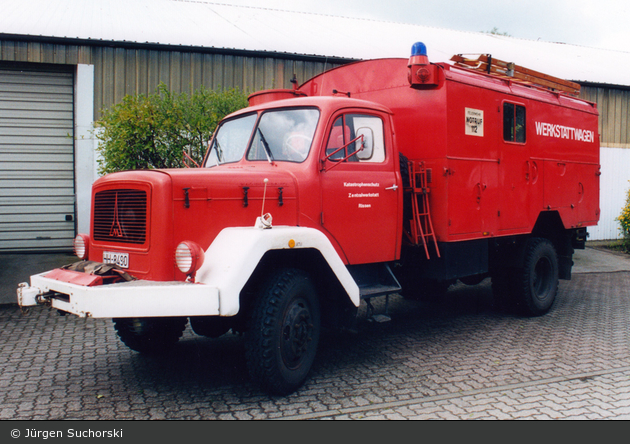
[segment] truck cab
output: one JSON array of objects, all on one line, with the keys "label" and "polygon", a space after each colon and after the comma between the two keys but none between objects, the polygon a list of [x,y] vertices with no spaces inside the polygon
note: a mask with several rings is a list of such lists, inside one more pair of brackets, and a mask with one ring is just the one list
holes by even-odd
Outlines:
[{"label": "truck cab", "polygon": [[[271,212],[275,224],[286,224],[317,228],[324,232],[346,265],[394,261],[400,253],[402,216],[402,188],[398,155],[393,138],[391,112],[385,107],[369,102],[341,97],[309,97],[268,102],[229,116],[219,127],[209,149],[203,167],[220,171],[245,171],[253,187],[247,190],[248,199],[260,199],[264,178],[280,171],[293,178],[297,207],[292,211],[282,207],[288,202],[285,188],[269,182],[269,205],[264,209]],[[283,206],[276,202],[282,190]]]}]

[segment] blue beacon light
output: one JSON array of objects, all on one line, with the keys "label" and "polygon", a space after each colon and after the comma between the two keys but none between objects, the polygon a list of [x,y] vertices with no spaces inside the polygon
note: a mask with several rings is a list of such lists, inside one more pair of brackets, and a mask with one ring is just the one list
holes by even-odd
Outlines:
[{"label": "blue beacon light", "polygon": [[428,65],[429,63],[427,55],[427,50],[425,44],[421,42],[417,42],[413,44],[411,51],[411,56],[409,60],[409,66],[414,65]]},{"label": "blue beacon light", "polygon": [[427,52],[425,44],[421,42],[417,42],[412,46],[411,55],[412,56],[427,56]]},{"label": "blue beacon light", "polygon": [[437,70],[435,65],[430,64],[427,54],[427,49],[424,43],[420,42],[416,42],[411,49],[411,55],[408,62],[408,80],[412,88],[419,89],[424,89],[439,86],[439,79]]}]

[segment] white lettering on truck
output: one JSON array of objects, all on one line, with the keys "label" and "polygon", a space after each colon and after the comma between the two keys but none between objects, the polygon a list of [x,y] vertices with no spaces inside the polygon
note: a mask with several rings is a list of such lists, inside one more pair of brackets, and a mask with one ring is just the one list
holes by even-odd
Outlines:
[{"label": "white lettering on truck", "polygon": [[[370,183],[362,182],[344,182],[344,187],[357,188],[361,188],[365,187],[372,188],[376,188],[380,187],[380,183],[368,182]],[[380,193],[348,193],[348,198],[378,198],[380,195]],[[358,209],[368,209],[372,208],[372,204],[360,203],[358,205]]]},{"label": "white lettering on truck", "polygon": [[362,182],[358,183],[354,182],[344,182],[344,187],[356,187],[360,188],[365,187],[378,187],[381,185],[378,183],[366,183]]},{"label": "white lettering on truck", "polygon": [[594,131],[587,130],[565,126],[536,121],[535,124],[536,130],[536,134],[540,136],[564,139],[585,142],[591,143],[595,141],[595,135]]},{"label": "white lettering on truck", "polygon": [[351,198],[363,198],[368,197],[373,198],[377,198],[379,197],[379,193],[348,193],[348,197]]}]

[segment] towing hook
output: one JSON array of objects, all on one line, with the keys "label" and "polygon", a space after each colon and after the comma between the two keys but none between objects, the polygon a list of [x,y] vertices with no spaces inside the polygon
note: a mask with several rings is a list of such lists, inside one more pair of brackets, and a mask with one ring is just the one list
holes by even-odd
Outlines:
[{"label": "towing hook", "polygon": [[30,307],[26,307],[22,305],[23,297],[22,298],[22,293],[25,288],[29,287],[29,283],[23,282],[18,284],[17,293],[19,306],[21,311],[22,315],[27,315],[31,312]]},{"label": "towing hook", "polygon": [[44,305],[50,307],[52,307],[52,299],[50,295],[40,294],[36,296],[36,300],[38,305]]}]

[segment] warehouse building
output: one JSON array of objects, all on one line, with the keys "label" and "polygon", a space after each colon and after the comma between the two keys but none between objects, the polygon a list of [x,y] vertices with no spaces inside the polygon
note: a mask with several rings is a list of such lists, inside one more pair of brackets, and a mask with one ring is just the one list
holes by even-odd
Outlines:
[{"label": "warehouse building", "polygon": [[162,81],[172,92],[189,92],[203,85],[209,88],[238,88],[248,93],[267,88],[289,88],[294,74],[300,83],[325,70],[354,60],[385,57],[408,57],[412,43],[423,40],[433,62],[447,62],[453,54],[486,54],[581,84],[581,98],[596,102],[600,111],[601,177],[601,220],[599,226],[589,229],[591,239],[612,239],[620,236],[615,218],[623,205],[630,175],[630,133],[628,126],[630,107],[630,82],[622,67],[630,67],[630,53],[396,23],[182,0],[111,0],[107,2],[63,0],[30,0],[23,2],[0,0],[0,149],[0,252],[61,251],[70,249],[75,232],[89,232],[90,186],[97,177],[96,146],[93,130],[101,110],[121,101],[126,94],[152,93]]}]

